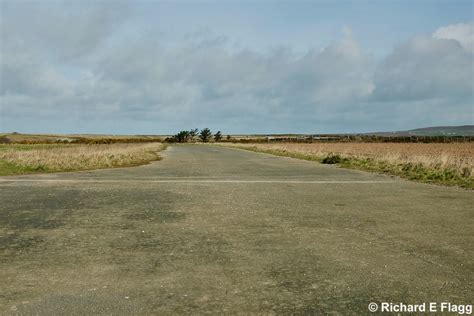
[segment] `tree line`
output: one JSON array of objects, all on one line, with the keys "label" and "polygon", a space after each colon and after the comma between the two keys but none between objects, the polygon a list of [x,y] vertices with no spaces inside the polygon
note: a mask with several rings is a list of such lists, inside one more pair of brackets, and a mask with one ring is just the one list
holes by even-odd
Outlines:
[{"label": "tree line", "polygon": [[[174,135],[171,139],[167,139],[168,141],[181,143],[190,142],[200,141],[204,143],[210,142],[212,140],[215,142],[219,142],[223,137],[221,131],[217,131],[214,135],[209,128],[205,128],[199,131],[196,127],[195,129],[188,130],[183,130]],[[229,138],[231,136],[226,136]]]}]

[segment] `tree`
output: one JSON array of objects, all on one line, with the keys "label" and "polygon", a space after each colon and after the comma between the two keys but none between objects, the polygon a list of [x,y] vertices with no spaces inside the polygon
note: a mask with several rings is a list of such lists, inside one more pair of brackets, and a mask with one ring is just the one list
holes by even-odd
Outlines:
[{"label": "tree", "polygon": [[191,129],[189,132],[189,136],[190,140],[192,140],[193,141],[198,134],[199,131],[198,128],[194,128],[196,129]]},{"label": "tree", "polygon": [[231,140],[231,136],[229,135],[228,134],[226,138],[229,142]]},{"label": "tree", "polygon": [[214,134],[214,138],[216,142],[218,142],[222,139],[222,135],[220,131],[218,131],[218,132]]},{"label": "tree", "polygon": [[209,142],[210,138],[212,135],[212,133],[210,129],[209,128],[205,128],[200,132],[199,137],[200,138],[202,142],[207,143],[205,142]]},{"label": "tree", "polygon": [[188,131],[180,131],[179,133],[174,136],[176,141],[181,143],[183,142],[187,142],[189,137],[190,132]]}]

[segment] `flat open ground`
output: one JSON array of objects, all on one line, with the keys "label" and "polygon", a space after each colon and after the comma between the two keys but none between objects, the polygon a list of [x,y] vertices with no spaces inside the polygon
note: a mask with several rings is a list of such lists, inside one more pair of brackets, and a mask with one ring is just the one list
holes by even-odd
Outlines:
[{"label": "flat open ground", "polygon": [[367,313],[367,303],[386,301],[412,303],[435,302],[472,303],[474,278],[474,193],[466,190],[414,183],[389,177],[309,162],[240,150],[200,145],[175,145],[163,153],[164,160],[140,167],[59,174],[0,177],[0,314],[122,314],[235,312],[316,313],[326,312]]}]

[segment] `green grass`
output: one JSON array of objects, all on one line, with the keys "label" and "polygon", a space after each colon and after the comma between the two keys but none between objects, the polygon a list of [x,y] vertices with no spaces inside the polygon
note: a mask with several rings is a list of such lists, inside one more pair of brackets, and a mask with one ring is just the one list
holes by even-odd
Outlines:
[{"label": "green grass", "polygon": [[469,189],[474,189],[474,179],[469,176],[464,176],[453,170],[439,167],[437,168],[428,168],[420,164],[394,164],[372,159],[343,158],[336,154],[329,153],[323,156],[319,156],[312,154],[306,154],[284,150],[274,149],[262,149],[255,147],[234,146],[231,148],[237,148],[256,152],[260,152],[284,157],[288,157],[322,163],[333,164],[345,168],[381,173],[392,175],[411,180],[425,183],[446,185],[449,186],[457,186]]},{"label": "green grass", "polygon": [[32,168],[19,166],[15,164],[2,160],[0,160],[0,176],[7,176],[25,174],[45,171],[43,170],[39,170],[38,168],[34,169]]},{"label": "green grass", "polygon": [[[48,170],[44,166],[34,167],[22,166],[0,159],[0,176],[6,176],[27,174],[36,173],[53,172]],[[75,145],[63,144],[0,144],[0,152],[9,150],[22,151],[27,151],[39,149],[51,149],[63,147],[69,147]]]},{"label": "green grass", "polygon": [[438,184],[452,186],[458,186],[470,189],[474,189],[474,179],[471,177],[465,177],[459,174],[454,170],[439,167],[437,168],[428,168],[420,164],[391,164],[386,162],[369,159],[343,159],[338,165],[345,168],[356,169],[361,170],[388,174],[411,180],[425,183]]}]

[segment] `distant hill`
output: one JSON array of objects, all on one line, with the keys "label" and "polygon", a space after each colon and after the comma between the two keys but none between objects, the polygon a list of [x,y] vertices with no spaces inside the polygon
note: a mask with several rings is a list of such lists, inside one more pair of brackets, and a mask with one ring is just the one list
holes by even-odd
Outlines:
[{"label": "distant hill", "polygon": [[384,132],[370,133],[366,133],[368,134],[382,136],[474,136],[474,125],[464,125],[462,126],[441,126],[421,128],[404,131]]}]

